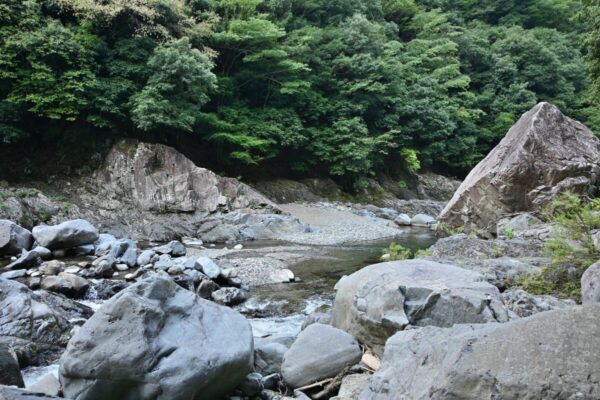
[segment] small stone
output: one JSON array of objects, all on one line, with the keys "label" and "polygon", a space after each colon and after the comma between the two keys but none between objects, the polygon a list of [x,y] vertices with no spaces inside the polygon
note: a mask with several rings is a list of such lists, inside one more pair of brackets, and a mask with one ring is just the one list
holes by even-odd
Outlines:
[{"label": "small stone", "polygon": [[221,271],[218,265],[214,261],[207,257],[199,257],[197,260],[198,264],[202,267],[202,272],[206,275],[211,279],[217,279],[221,275]]},{"label": "small stone", "polygon": [[243,303],[246,299],[245,293],[241,290],[237,288],[231,288],[222,288],[212,293],[211,298],[216,302],[228,306],[232,306]]},{"label": "small stone", "polygon": [[114,272],[112,276],[114,278],[119,277],[119,272]]},{"label": "small stone", "polygon": [[10,279],[15,279],[25,277],[27,276],[27,270],[22,269],[18,270],[8,271],[1,274],[0,275],[1,278]]},{"label": "small stone", "polygon": [[235,250],[239,250],[243,249],[244,246],[241,244],[237,244],[232,248]]},{"label": "small stone", "polygon": [[124,275],[124,279],[129,281],[134,280],[136,276],[134,275],[136,274],[131,273]]},{"label": "small stone", "polygon": [[143,250],[137,259],[137,264],[141,266],[149,264],[151,262],[152,258],[156,253],[152,250]]},{"label": "small stone", "polygon": [[116,264],[114,268],[118,271],[125,271],[129,270],[129,266],[126,264]]},{"label": "small stone", "polygon": [[410,226],[411,224],[411,219],[409,215],[405,214],[399,214],[394,221],[398,226]]},{"label": "small stone", "polygon": [[70,266],[63,271],[70,274],[76,274],[80,272],[81,270],[81,268],[76,266]]},{"label": "small stone", "polygon": [[204,279],[199,285],[196,294],[205,299],[210,299],[213,293],[214,292],[219,289],[219,287],[216,283],[211,280],[208,279]]}]

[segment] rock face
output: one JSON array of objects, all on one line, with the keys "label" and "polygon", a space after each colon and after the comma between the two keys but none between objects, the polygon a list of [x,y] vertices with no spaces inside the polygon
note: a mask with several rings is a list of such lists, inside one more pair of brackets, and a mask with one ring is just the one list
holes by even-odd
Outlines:
[{"label": "rock face", "polygon": [[505,324],[461,325],[448,329],[429,327],[423,329],[401,332],[392,337],[387,343],[380,371],[376,373],[360,396],[360,400],[418,399],[600,399],[600,326],[597,322],[600,304],[542,313],[529,318],[519,319]]},{"label": "rock face", "polygon": [[95,242],[99,238],[98,230],[86,220],[79,219],[64,222],[58,225],[52,226],[41,225],[37,226],[33,229],[33,236],[39,245],[51,250],[60,249],[66,249]]},{"label": "rock face", "polygon": [[281,369],[283,379],[291,388],[298,388],[327,378],[334,377],[346,367],[354,365],[360,361],[362,352],[356,340],[347,333],[331,326],[316,323],[311,325],[301,332],[296,340],[285,354]]},{"label": "rock face", "polygon": [[179,286],[167,276],[157,275],[145,279],[129,287],[105,303],[74,335],[60,361],[60,378],[66,396],[78,400],[85,400],[109,398],[128,400],[172,400],[185,399],[206,400],[220,398],[235,388],[250,371],[253,363],[253,338],[249,323],[237,312],[202,299]]},{"label": "rock face", "polygon": [[498,289],[485,281],[482,275],[450,265],[422,260],[411,260],[372,265],[340,280],[336,286],[337,292],[334,303],[332,321],[333,325],[348,332],[360,341],[374,348],[379,353],[389,337],[411,325],[449,327],[455,324],[470,323],[503,322],[508,321],[508,314],[504,306]]},{"label": "rock face", "polygon": [[470,173],[442,212],[439,219],[451,227],[465,227],[468,232],[473,231],[491,238],[496,232],[496,223],[505,215],[523,211],[539,211],[559,193],[566,191],[589,194],[596,192],[600,183],[600,140],[584,125],[563,115],[558,108],[547,103],[540,103],[524,115],[510,130],[504,139]]},{"label": "rock face", "polygon": [[600,303],[600,261],[594,264],[587,269],[582,276],[581,280],[582,302],[583,304],[594,303]]},{"label": "rock face", "polygon": [[8,220],[0,220],[0,256],[5,254],[10,255],[20,254],[22,250],[30,250],[33,241],[31,232]]},{"label": "rock face", "polygon": [[98,176],[108,185],[115,196],[131,200],[140,210],[164,212],[181,212],[186,213],[198,211],[214,212],[220,209],[229,210],[247,208],[262,208],[273,205],[269,200],[248,186],[234,179],[221,177],[206,169],[198,167],[190,160],[173,148],[162,145],[128,141],[124,141],[115,145],[107,156],[104,168]]},{"label": "rock face", "polygon": [[92,313],[91,309],[60,296],[41,291],[33,292],[24,285],[18,282],[0,279],[0,338],[14,348],[22,364],[43,360],[52,359],[68,342],[73,324],[69,321],[76,318],[88,318]]}]

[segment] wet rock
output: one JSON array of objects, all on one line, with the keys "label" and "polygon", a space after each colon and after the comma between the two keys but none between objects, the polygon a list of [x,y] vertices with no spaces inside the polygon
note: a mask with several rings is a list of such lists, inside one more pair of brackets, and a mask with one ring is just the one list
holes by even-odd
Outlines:
[{"label": "wet rock", "polygon": [[472,231],[490,237],[496,234],[496,224],[504,216],[518,212],[531,212],[540,211],[558,194],[567,191],[583,194],[594,194],[598,189],[600,177],[600,140],[584,125],[563,115],[558,108],[547,103],[540,103],[524,115],[510,130],[504,139],[470,173],[442,212],[439,220],[452,227],[465,227],[468,232]]},{"label": "wet rock", "polygon": [[301,333],[284,356],[281,371],[283,379],[287,385],[293,388],[297,388],[328,378],[333,377],[340,373],[343,369],[359,362],[362,356],[362,352],[356,340],[348,333],[328,325],[318,324],[312,324]]},{"label": "wet rock", "polygon": [[80,298],[85,294],[90,285],[88,280],[76,275],[64,272],[60,272],[57,276],[49,276],[44,278],[41,283],[41,288],[56,293],[60,293],[72,298]]},{"label": "wet rock", "polygon": [[600,303],[600,261],[594,264],[587,269],[582,276],[581,281],[581,285],[582,303],[585,304],[596,303]]},{"label": "wet rock", "polygon": [[24,250],[30,250],[33,243],[33,238],[30,231],[8,220],[0,219],[0,255],[14,255],[19,254]]},{"label": "wet rock", "polygon": [[483,275],[451,265],[422,260],[408,260],[372,265],[340,280],[336,286],[337,293],[334,301],[332,321],[333,325],[348,332],[363,343],[372,347],[375,352],[380,353],[387,338],[411,325],[416,326],[436,326],[445,327],[463,323],[507,322],[508,313],[503,304],[499,289],[485,281]]},{"label": "wet rock", "polygon": [[211,298],[216,302],[223,305],[232,306],[240,304],[246,301],[246,296],[245,292],[240,289],[232,287],[225,287],[227,288],[222,288],[215,291],[211,294]]},{"label": "wet rock", "polygon": [[194,398],[216,399],[230,392],[242,382],[252,367],[253,338],[250,326],[243,316],[234,311],[201,299],[194,294],[181,288],[165,275],[157,275],[145,279],[131,286],[108,301],[78,330],[61,359],[59,372],[66,396],[79,400],[102,398],[152,400],[186,400]]},{"label": "wet rock", "polygon": [[575,302],[571,300],[561,300],[549,295],[533,295],[519,289],[503,292],[502,297],[507,308],[520,317],[527,317],[540,312],[562,309],[575,306]]},{"label": "wet rock", "polygon": [[98,239],[99,235],[97,229],[87,221],[82,219],[78,219],[64,222],[58,225],[52,226],[42,225],[34,227],[32,234],[38,244],[51,250],[60,249],[67,249],[81,245],[93,243]]},{"label": "wet rock", "polygon": [[70,321],[77,318],[86,318],[93,313],[89,308],[58,295],[42,291],[33,292],[21,283],[0,278],[0,338],[3,338],[3,342],[11,344],[17,353],[22,366],[32,363],[54,360],[56,356],[62,352],[64,347],[70,337],[73,326]]},{"label": "wet rock", "polygon": [[410,399],[442,398],[447,399],[490,399],[494,398],[511,399],[591,399],[600,398],[600,370],[600,326],[597,322],[600,304],[541,313],[504,324],[459,325],[446,329],[431,327],[397,333],[387,342],[381,368],[373,377],[360,398],[366,400],[380,400],[395,399],[398,392]]},{"label": "wet rock", "polygon": [[0,344],[0,385],[7,385],[11,386],[24,387],[23,379],[20,371],[17,357],[14,351],[8,346],[4,344]]},{"label": "wet rock", "polygon": [[291,270],[287,269],[282,269],[280,270],[276,270],[271,273],[270,281],[274,283],[284,283],[293,282],[295,278],[294,274]]}]

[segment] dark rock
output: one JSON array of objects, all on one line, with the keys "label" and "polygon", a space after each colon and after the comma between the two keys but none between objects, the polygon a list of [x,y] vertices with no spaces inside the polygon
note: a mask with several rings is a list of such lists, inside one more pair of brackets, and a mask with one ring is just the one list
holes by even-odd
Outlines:
[{"label": "dark rock", "polygon": [[16,354],[10,347],[4,344],[0,344],[0,385],[7,385],[11,386],[24,387],[24,383],[21,374]]}]

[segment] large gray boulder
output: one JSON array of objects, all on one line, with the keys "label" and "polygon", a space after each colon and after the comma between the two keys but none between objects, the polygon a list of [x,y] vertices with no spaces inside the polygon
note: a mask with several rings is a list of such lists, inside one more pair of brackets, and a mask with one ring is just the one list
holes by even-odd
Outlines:
[{"label": "large gray boulder", "polygon": [[33,232],[33,236],[39,245],[47,248],[51,250],[60,249],[66,249],[86,244],[94,243],[99,238],[98,230],[91,224],[87,221],[82,219],[77,219],[64,222],[58,225],[52,226],[42,225],[34,227]]},{"label": "large gray boulder", "polygon": [[417,399],[594,399],[600,398],[600,326],[598,319],[600,305],[586,306],[537,314],[528,318],[518,319],[505,324],[459,325],[449,329],[430,327],[398,333],[387,342],[381,368],[373,377],[369,385],[360,396],[360,400]]},{"label": "large gray boulder", "polygon": [[0,255],[11,255],[20,254],[24,250],[29,250],[33,243],[31,232],[9,220],[0,220]]},{"label": "large gray boulder", "polygon": [[597,191],[600,184],[600,140],[584,125],[563,115],[557,107],[547,103],[540,103],[524,115],[510,130],[506,136],[470,173],[441,213],[439,220],[452,227],[465,227],[468,232],[474,231],[479,234],[490,237],[496,234],[496,224],[503,216],[523,211],[539,211],[558,194],[567,191],[585,194],[592,194]]},{"label": "large gray boulder", "polygon": [[600,260],[587,269],[582,276],[581,281],[581,288],[582,302],[583,304],[594,303],[600,303]]},{"label": "large gray boulder", "polygon": [[285,354],[282,363],[281,372],[284,382],[292,388],[297,388],[328,378],[336,376],[346,367],[352,366],[360,361],[362,352],[356,340],[346,332],[328,325],[315,323],[311,325],[301,332],[296,340]]},{"label": "large gray boulder", "polygon": [[480,274],[450,265],[423,260],[409,260],[371,265],[349,276],[342,278],[336,285],[337,292],[333,306],[332,325],[348,332],[360,341],[372,347],[377,352],[381,352],[386,340],[395,333],[411,326],[429,326],[449,327],[455,324],[470,323],[503,322],[508,321],[508,313],[503,304],[499,290],[485,280]]},{"label": "large gray boulder", "polygon": [[42,291],[32,291],[24,285],[18,282],[0,278],[0,341],[9,344],[17,353],[22,364],[50,361],[54,361],[57,354],[61,353],[70,338],[74,320],[89,317],[92,313],[91,309],[61,296]]},{"label": "large gray boulder", "polygon": [[66,396],[78,400],[104,399],[139,400],[190,400],[217,399],[234,389],[252,369],[253,341],[251,327],[244,317],[237,312],[205,300],[180,287],[167,276],[161,274],[146,278],[122,291],[105,303],[74,335],[60,361],[60,378]]},{"label": "large gray boulder", "polygon": [[516,289],[503,292],[502,297],[507,308],[519,317],[527,317],[537,313],[559,309],[563,309],[577,305],[574,300],[562,300],[549,295],[533,295],[520,289]]}]

